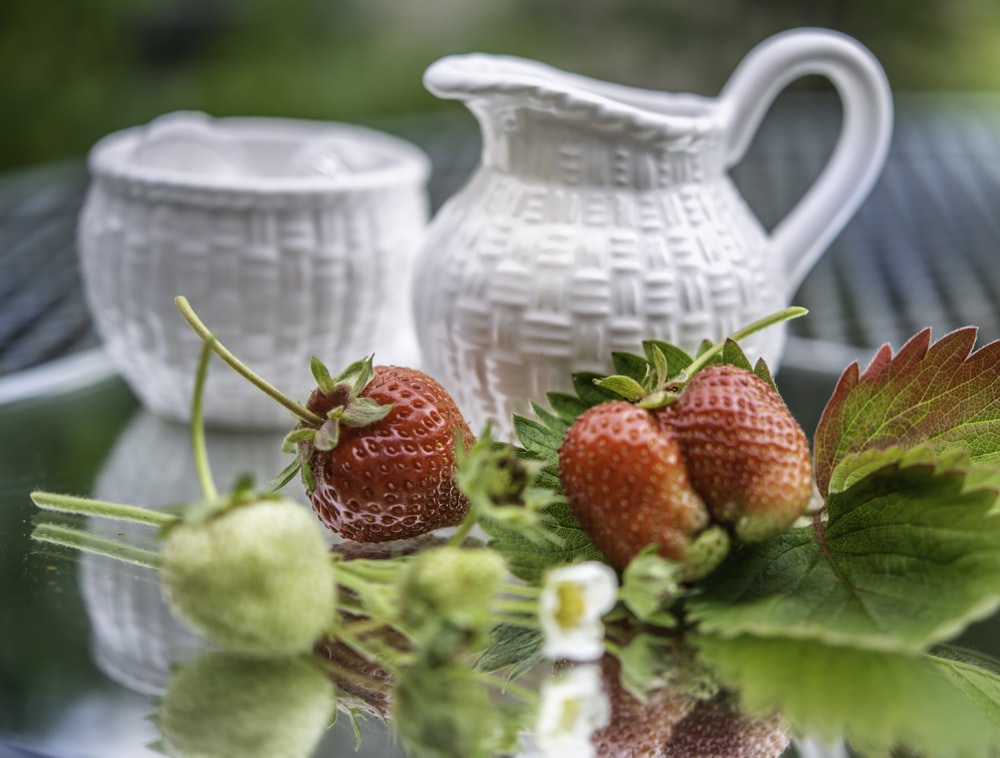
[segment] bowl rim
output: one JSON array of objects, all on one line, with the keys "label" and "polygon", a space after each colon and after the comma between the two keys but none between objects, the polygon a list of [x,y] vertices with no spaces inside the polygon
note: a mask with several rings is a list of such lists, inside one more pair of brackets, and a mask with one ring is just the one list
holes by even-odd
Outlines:
[{"label": "bowl rim", "polygon": [[338,139],[378,157],[383,164],[374,169],[333,175],[296,175],[262,176],[202,175],[139,164],[128,158],[144,135],[148,125],[133,126],[113,132],[100,139],[89,152],[87,163],[92,180],[110,184],[127,193],[200,204],[238,204],[269,199],[273,201],[330,198],[359,192],[426,185],[431,171],[431,161],[422,149],[405,139],[365,126],[336,122],[289,118],[233,116],[211,119],[222,135],[247,140]]}]

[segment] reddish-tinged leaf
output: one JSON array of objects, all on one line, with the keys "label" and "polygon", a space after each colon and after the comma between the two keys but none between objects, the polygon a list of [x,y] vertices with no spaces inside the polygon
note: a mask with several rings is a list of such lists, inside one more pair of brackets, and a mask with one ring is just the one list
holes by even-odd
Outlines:
[{"label": "reddish-tinged leaf", "polygon": [[836,468],[854,456],[867,451],[926,446],[938,451],[962,447],[977,462],[1000,462],[1000,340],[973,352],[977,330],[971,326],[953,331],[932,344],[930,329],[925,329],[909,340],[893,357],[890,346],[883,346],[863,373],[855,362],[844,372],[820,420],[814,442],[815,473],[822,494],[828,494]]}]

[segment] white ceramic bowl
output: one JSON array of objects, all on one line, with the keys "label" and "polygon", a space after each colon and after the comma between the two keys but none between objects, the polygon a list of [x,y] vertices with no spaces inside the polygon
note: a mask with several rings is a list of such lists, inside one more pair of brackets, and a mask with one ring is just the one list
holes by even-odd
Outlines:
[{"label": "white ceramic bowl", "polygon": [[[334,371],[374,351],[379,362],[415,362],[417,357],[409,297],[412,260],[427,222],[429,161],[418,148],[391,135],[352,125],[268,118],[209,118],[203,114],[180,112],[105,137],[90,151],[91,184],[79,223],[79,252],[86,295],[97,328],[115,365],[150,412],[187,421],[200,341],[175,309],[174,296],[183,295],[222,342],[263,377],[297,399],[305,399],[312,384],[308,360],[315,354]],[[290,414],[230,370],[217,364],[208,375],[204,413],[209,426],[269,428],[290,426]]]}]

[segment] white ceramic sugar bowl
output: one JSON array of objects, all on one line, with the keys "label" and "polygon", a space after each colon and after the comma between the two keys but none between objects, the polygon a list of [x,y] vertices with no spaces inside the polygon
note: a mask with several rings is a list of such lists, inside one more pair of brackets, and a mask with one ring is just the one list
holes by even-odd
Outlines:
[{"label": "white ceramic sugar bowl", "polygon": [[[430,211],[425,185],[430,168],[427,156],[409,143],[373,130],[341,124],[262,118],[212,119],[201,113],[179,112],[105,137],[90,152],[92,182],[79,223],[79,252],[86,295],[97,328],[113,362],[147,408],[159,416],[187,421],[200,342],[178,313],[173,298],[183,294],[217,337],[260,375],[295,398],[305,399],[311,386],[309,359],[315,354],[334,371],[374,351],[382,362],[416,361],[408,286],[414,255]],[[249,428],[288,427],[290,414],[225,366],[217,363],[208,376],[204,409],[208,425]]]}]

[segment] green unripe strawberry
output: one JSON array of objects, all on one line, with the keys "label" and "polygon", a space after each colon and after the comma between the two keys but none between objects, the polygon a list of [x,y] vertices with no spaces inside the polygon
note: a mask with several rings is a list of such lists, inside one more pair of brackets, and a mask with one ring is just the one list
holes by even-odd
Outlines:
[{"label": "green unripe strawberry", "polygon": [[401,580],[400,595],[406,599],[403,617],[404,623],[416,632],[427,645],[431,655],[449,655],[455,648],[467,643],[476,644],[487,636],[495,621],[494,610],[495,598],[506,574],[506,565],[502,557],[494,551],[480,548],[462,548],[448,545],[425,550],[418,554]]},{"label": "green unripe strawberry", "polygon": [[205,519],[183,521],[170,529],[161,551],[161,581],[165,596],[180,618],[222,649],[249,655],[272,656],[309,652],[334,620],[336,591],[334,570],[323,531],[311,512],[288,500],[259,500],[231,507]]},{"label": "green unripe strawberry", "polygon": [[335,688],[324,672],[312,661],[306,657],[258,658],[250,659],[226,653],[212,652],[184,664],[172,676],[158,712],[158,721],[167,753],[176,758],[306,758],[311,755],[332,719],[335,709]]}]

